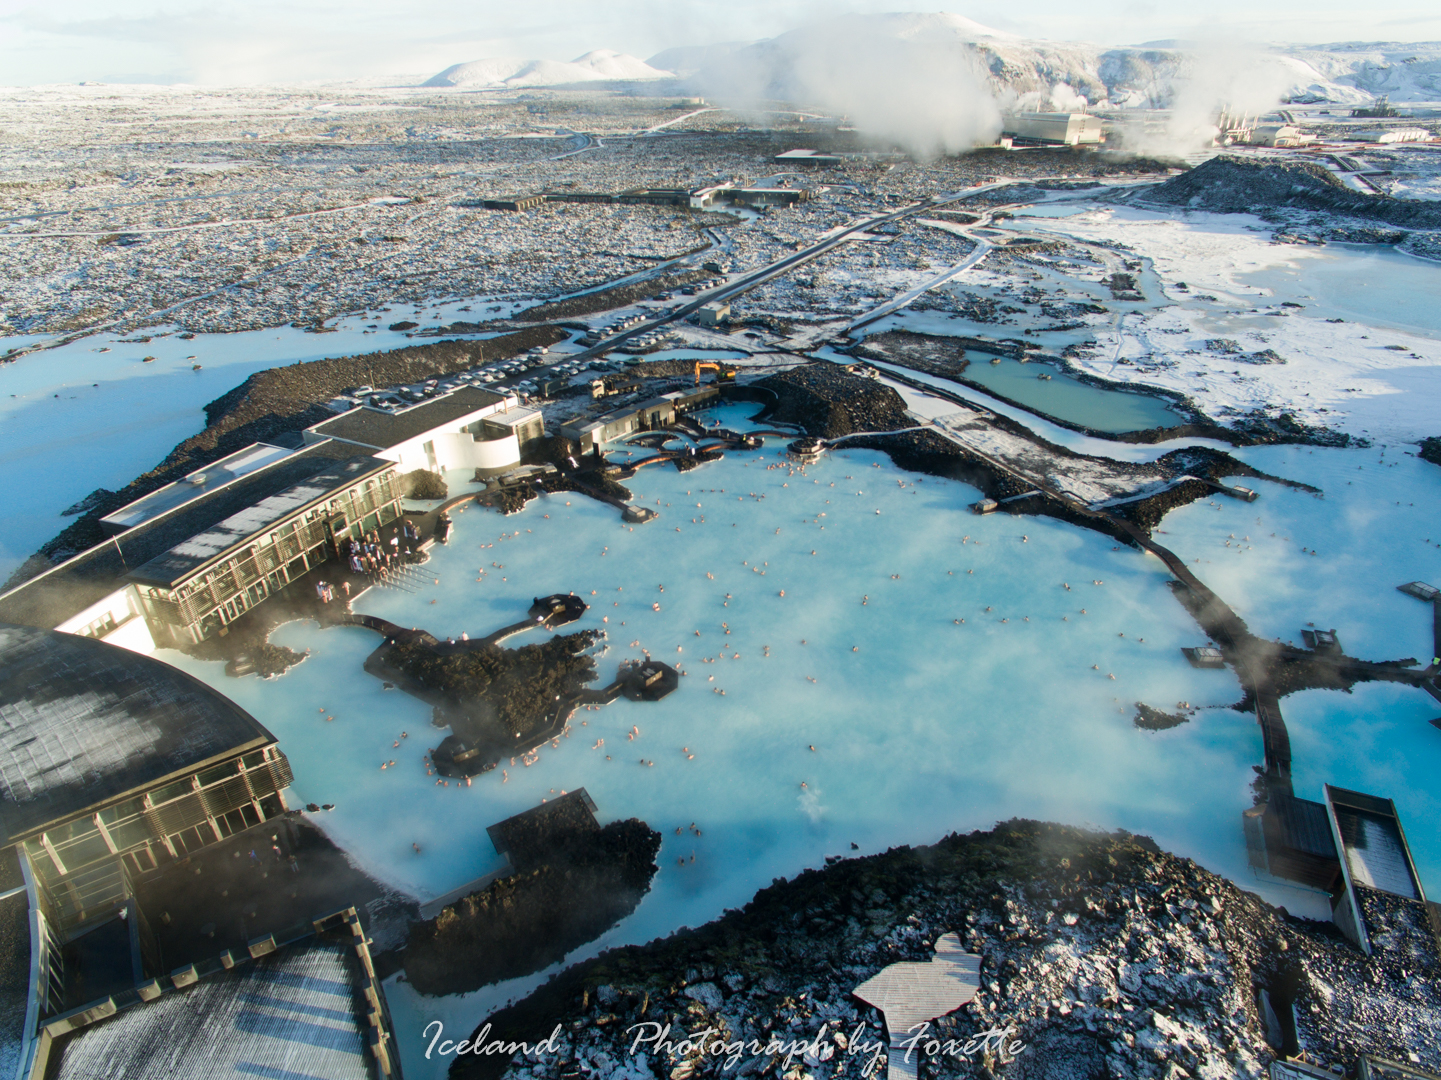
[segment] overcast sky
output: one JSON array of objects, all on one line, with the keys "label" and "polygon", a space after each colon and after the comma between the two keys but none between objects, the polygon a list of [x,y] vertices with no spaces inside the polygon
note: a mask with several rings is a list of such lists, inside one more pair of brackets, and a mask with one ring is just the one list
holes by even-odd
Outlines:
[{"label": "overcast sky", "polygon": [[[217,84],[357,79],[431,74],[453,63],[500,55],[568,60],[593,48],[611,48],[645,58],[667,47],[764,38],[833,13],[918,10],[903,3],[854,0],[411,0],[401,3],[378,0],[171,0],[0,0],[0,86],[87,80],[186,82]],[[1207,5],[1177,0],[1034,0],[1022,5],[984,1],[943,8],[993,27],[1031,37],[1119,44],[1230,33],[1247,42],[1419,41],[1441,39],[1441,5],[1406,3],[1376,9],[1350,0],[1215,0]]]}]

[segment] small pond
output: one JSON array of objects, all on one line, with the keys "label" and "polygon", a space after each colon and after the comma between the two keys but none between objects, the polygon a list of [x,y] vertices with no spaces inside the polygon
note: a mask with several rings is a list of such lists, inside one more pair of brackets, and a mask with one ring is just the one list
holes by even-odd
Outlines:
[{"label": "small pond", "polygon": [[969,364],[964,377],[1005,398],[1067,423],[1107,433],[1119,433],[1158,427],[1172,427],[1184,422],[1184,417],[1172,409],[1164,399],[1149,395],[1108,389],[1091,385],[1063,373],[1053,365],[1002,358],[998,364],[991,363],[985,354],[968,352]]}]

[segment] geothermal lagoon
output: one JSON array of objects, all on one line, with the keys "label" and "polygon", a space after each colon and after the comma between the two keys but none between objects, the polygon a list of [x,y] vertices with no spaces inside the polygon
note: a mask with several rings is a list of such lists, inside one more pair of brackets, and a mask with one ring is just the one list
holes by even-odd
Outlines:
[{"label": "geothermal lagoon", "polygon": [[[604,629],[596,663],[603,683],[621,661],[649,653],[687,673],[669,699],[577,711],[568,734],[527,767],[519,759],[466,785],[438,785],[421,759],[445,734],[430,725],[428,707],[360,670],[380,639],[370,630],[290,623],[271,639],[311,654],[278,680],[226,679],[220,667],[167,651],[162,657],[221,688],[276,732],[296,771],[291,801],[336,804],[315,818],[367,873],[427,900],[500,866],[484,827],[560,793],[585,786],[604,820],[639,816],[665,837],[652,890],[632,916],[582,952],[649,940],[744,904],[757,888],[835,855],[871,852],[1021,816],[1140,831],[1296,911],[1321,915],[1321,896],[1256,879],[1247,866],[1240,820],[1262,744],[1253,716],[1229,708],[1242,694],[1231,672],[1191,669],[1178,650],[1204,637],[1167,587],[1160,561],[1052,519],[971,514],[974,488],[900,470],[878,451],[837,450],[803,471],[787,462],[775,441],[681,475],[666,465],[643,469],[627,485],[660,519],[627,527],[613,508],[572,493],[542,496],[510,517],[472,506],[458,513],[450,544],[434,548],[419,589],[373,588],[353,608],[442,636],[483,635],[520,617],[536,595],[575,590],[591,608],[570,630]],[[1356,543],[1358,532],[1420,525],[1398,494],[1440,486],[1415,459],[1370,468],[1370,484],[1346,486],[1339,473],[1357,468],[1358,453],[1290,448],[1244,452],[1259,467],[1326,486],[1326,499],[1259,481],[1262,502],[1202,501],[1168,516],[1165,539],[1265,634],[1294,638],[1307,620],[1340,627],[1351,652],[1376,659],[1415,654],[1428,643],[1425,606],[1393,590],[1433,558],[1420,544],[1409,563],[1325,561],[1299,548]],[[1297,754],[1297,794],[1315,798],[1324,780],[1396,797],[1424,877],[1441,869],[1441,846],[1420,824],[1441,812],[1424,779],[1441,771],[1441,746],[1418,691],[1361,684],[1354,695],[1310,691],[1286,703]],[[538,977],[456,999],[423,999],[397,984],[393,1004],[420,1026],[438,1011],[459,1026]],[[1137,701],[1169,712],[1187,702],[1191,721],[1164,732],[1141,731],[1131,723]],[[730,406],[703,415],[741,429],[753,407]],[[1230,532],[1254,540],[1242,554],[1224,545]]]},{"label": "geothermal lagoon", "polygon": [[[370,875],[423,901],[443,895],[500,866],[485,827],[583,785],[606,820],[640,817],[664,836],[654,887],[631,916],[569,959],[654,938],[741,905],[778,875],[1021,816],[1141,832],[1299,914],[1323,915],[1324,897],[1253,876],[1239,822],[1263,748],[1254,716],[1230,708],[1243,697],[1233,672],[1191,669],[1178,650],[1205,642],[1155,558],[1052,518],[972,515],[973,487],[897,469],[883,452],[841,448],[802,472],[771,439],[684,474],[661,464],[625,483],[658,520],[630,528],[615,509],[574,493],[543,496],[510,517],[470,505],[406,588],[372,588],[353,609],[447,637],[484,635],[521,618],[534,597],[573,590],[591,609],[564,632],[604,629],[596,686],[609,682],[621,662],[648,654],[685,671],[679,691],[662,701],[581,709],[558,744],[464,784],[437,785],[422,759],[447,733],[431,725],[429,707],[361,670],[380,640],[371,630],[288,623],[271,640],[311,654],[279,679],[226,678],[222,668],[170,650],[158,655],[231,696],[276,734],[295,771],[290,804],[335,804],[312,818]],[[1359,260],[1285,251],[1201,215],[1183,225],[1124,208],[1028,220],[1025,227],[1101,240],[1121,232],[1168,283],[1185,271],[1192,288],[1081,331],[1102,347],[1076,366],[1090,374],[1183,393],[1216,417],[1285,399],[1309,422],[1347,413],[1347,428],[1392,443],[1367,449],[1252,447],[1229,451],[1262,471],[1321,488],[1325,497],[1255,479],[1259,502],[1206,499],[1167,513],[1156,533],[1261,636],[1296,641],[1306,624],[1337,629],[1348,653],[1368,659],[1431,658],[1430,610],[1394,587],[1417,578],[1441,584],[1441,471],[1402,448],[1432,430],[1435,321],[1412,302],[1436,270],[1411,265],[1393,305],[1350,288],[1357,278],[1408,260],[1393,251]],[[14,483],[16,511],[0,533],[0,563],[8,570],[67,522],[57,512],[100,484],[117,488],[199,427],[198,406],[273,363],[399,344],[394,335],[363,336],[360,316],[342,322],[340,338],[302,338],[298,331],[166,340],[100,353],[93,338],[10,366],[0,468],[47,481]],[[1295,754],[1296,795],[1316,799],[1324,781],[1396,799],[1423,881],[1441,876],[1440,734],[1426,722],[1441,710],[1417,689],[1359,683],[1352,693],[1307,690],[1282,701]],[[1179,420],[1161,398],[1090,387],[1049,366],[973,363],[969,377],[1022,404],[1101,432]],[[425,1061],[413,1034],[438,1015],[457,1031],[543,980],[545,972],[458,998],[423,998],[394,978],[387,989],[408,1074],[439,1077],[445,1064]],[[1064,446],[1125,461],[1147,460],[1200,439],[1141,446],[1097,439],[933,377],[908,371],[911,381],[948,387]],[[1286,354],[1290,365],[1238,368],[1204,346],[1219,334]],[[930,311],[891,315],[871,328],[961,334],[986,330]],[[1165,732],[1135,728],[1136,702],[1190,718]],[[726,406],[700,416],[744,431],[755,406]],[[925,417],[955,407],[897,384],[910,409]],[[1330,326],[1319,317],[1351,293],[1361,322]],[[1306,304],[1291,317],[1250,307],[1263,299]],[[1166,366],[1116,365],[1158,350],[1175,354]],[[650,451],[621,446],[612,461],[640,460]],[[105,461],[95,461],[95,434],[108,437]]]}]

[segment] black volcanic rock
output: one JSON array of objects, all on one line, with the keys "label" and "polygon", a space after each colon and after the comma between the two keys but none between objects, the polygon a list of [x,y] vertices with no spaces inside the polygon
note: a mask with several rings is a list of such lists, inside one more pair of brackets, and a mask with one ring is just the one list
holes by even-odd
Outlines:
[{"label": "black volcanic rock", "polygon": [[[893,962],[930,960],[938,936],[953,932],[982,960],[979,996],[933,1028],[937,1038],[963,1041],[993,1027],[1013,1026],[1024,1048],[1012,1061],[934,1058],[923,1076],[1090,1077],[1261,1077],[1270,1062],[1303,1046],[1311,1062],[1353,1075],[1361,1052],[1441,1069],[1441,997],[1435,947],[1418,923],[1394,931],[1406,948],[1366,956],[1329,924],[1293,918],[1226,879],[1135,835],[1098,833],[1030,821],[1011,821],[992,830],[837,863],[764,888],[743,909],[647,945],[616,949],[561,973],[525,1000],[474,1022],[492,1024],[488,1038],[540,1040],[561,1024],[558,1052],[511,1061],[467,1054],[451,1065],[452,1080],[509,1075],[542,1078],[615,1076],[628,1067],[665,1077],[792,1074],[749,1055],[725,1073],[718,1057],[697,1053],[651,1056],[644,1065],[629,1052],[637,1023],[672,1024],[671,1039],[710,1027],[727,1040],[808,1039],[865,1024],[868,1039],[879,1038],[880,1014],[850,995],[855,986]],[[860,1077],[868,1057],[841,1052],[809,1071],[816,1076]],[[1267,1026],[1263,993],[1291,1025]]]},{"label": "black volcanic rock", "polygon": [[887,431],[914,426],[915,422],[907,412],[902,398],[892,389],[876,380],[850,373],[841,365],[820,360],[773,375],[752,385],[775,395],[775,403],[763,414],[763,418],[802,425],[808,434],[824,438],[834,438],[858,432]]},{"label": "black volcanic rock", "polygon": [[550,836],[544,856],[529,861],[525,868],[443,909],[436,918],[413,926],[404,954],[406,977],[421,994],[469,993],[485,984],[538,971],[600,934],[632,912],[649,889],[662,837],[639,819],[612,822],[599,830],[578,828]]},{"label": "black volcanic rock", "polygon": [[1222,213],[1259,213],[1290,208],[1302,211],[1322,211],[1409,228],[1426,229],[1441,228],[1441,203],[1396,199],[1386,196],[1368,195],[1353,191],[1328,170],[1314,163],[1287,159],[1254,160],[1221,155],[1146,192],[1140,201]]}]

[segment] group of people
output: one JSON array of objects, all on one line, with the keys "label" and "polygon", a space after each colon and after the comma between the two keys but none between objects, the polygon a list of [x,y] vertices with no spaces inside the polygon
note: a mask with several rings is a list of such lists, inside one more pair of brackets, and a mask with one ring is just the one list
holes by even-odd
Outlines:
[{"label": "group of people", "polygon": [[[354,574],[383,579],[399,565],[414,560],[413,545],[420,537],[419,530],[407,519],[402,522],[402,529],[385,542],[375,530],[368,533],[360,540],[347,541],[346,557]],[[402,536],[406,542],[402,546]]]}]

